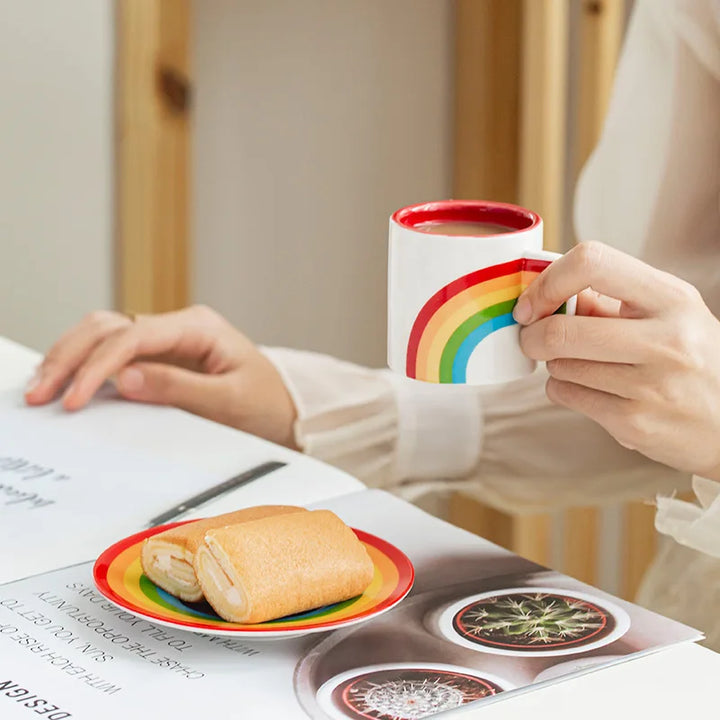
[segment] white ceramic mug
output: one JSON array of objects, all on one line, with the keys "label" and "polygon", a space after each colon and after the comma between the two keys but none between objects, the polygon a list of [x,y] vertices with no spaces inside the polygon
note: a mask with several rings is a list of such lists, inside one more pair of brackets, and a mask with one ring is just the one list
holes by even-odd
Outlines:
[{"label": "white ceramic mug", "polygon": [[[420,204],[397,210],[390,219],[389,244],[388,333],[388,364],[393,371],[425,382],[479,385],[511,381],[533,372],[537,364],[522,353],[519,343],[519,327],[512,318],[512,309],[520,294],[539,273],[560,255],[543,250],[543,223],[539,215],[519,206],[495,202],[450,200]],[[574,315],[576,297],[558,311]]]}]

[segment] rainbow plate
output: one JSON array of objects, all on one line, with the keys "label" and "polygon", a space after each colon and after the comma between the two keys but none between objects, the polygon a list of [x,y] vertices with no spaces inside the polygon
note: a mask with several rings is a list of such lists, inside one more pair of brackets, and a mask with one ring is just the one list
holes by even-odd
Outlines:
[{"label": "rainbow plate", "polygon": [[206,603],[186,603],[159,588],[143,574],[140,561],[141,546],[145,539],[165,530],[184,524],[180,522],[157,527],[132,535],[112,545],[101,554],[94,565],[93,573],[96,587],[108,600],[129,612],[155,623],[193,632],[260,639],[284,638],[331,630],[369,620],[394,607],[409,593],[414,581],[414,568],[405,554],[389,543],[373,535],[354,529],[355,534],[365,546],[374,564],[375,572],[371,584],[362,595],[343,602],[275,620],[257,624],[243,624],[228,622],[218,617]]}]

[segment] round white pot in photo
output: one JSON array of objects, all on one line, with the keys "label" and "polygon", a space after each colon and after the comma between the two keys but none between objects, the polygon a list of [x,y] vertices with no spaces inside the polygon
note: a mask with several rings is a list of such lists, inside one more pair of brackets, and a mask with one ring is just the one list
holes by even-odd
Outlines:
[{"label": "round white pot in photo", "polygon": [[360,720],[370,717],[392,718],[396,720],[417,720],[459,707],[513,688],[512,684],[502,678],[479,670],[447,664],[418,662],[414,663],[387,663],[361,667],[338,674],[325,682],[317,692],[317,700],[320,707],[333,720]]},{"label": "round white pot in photo", "polygon": [[429,614],[427,621],[430,629],[454,643],[480,652],[529,657],[548,657],[582,653],[611,644],[624,635],[630,628],[630,619],[626,611],[614,603],[586,592],[553,587],[520,587],[495,590],[462,598]]}]

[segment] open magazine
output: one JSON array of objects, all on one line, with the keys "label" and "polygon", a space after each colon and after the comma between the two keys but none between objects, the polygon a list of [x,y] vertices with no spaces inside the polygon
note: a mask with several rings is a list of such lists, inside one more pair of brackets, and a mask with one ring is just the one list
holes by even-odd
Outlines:
[{"label": "open magazine", "polygon": [[[54,408],[24,409],[19,389],[7,388],[0,400],[0,718],[27,718],[29,709],[51,720],[169,716],[183,720],[214,712],[246,718],[414,720],[497,700],[540,684],[599,668],[676,643],[700,639],[697,632],[514,555],[478,537],[447,524],[386,493],[365,488],[356,480],[316,461],[177,411],[101,399],[85,412],[67,416]],[[414,589],[397,606],[369,620],[325,632],[271,640],[193,632],[153,622],[107,600],[94,584],[93,561],[105,548],[129,534],[147,528],[152,518],[191,496],[263,461],[279,460],[287,464],[192,511],[198,517],[267,502],[329,508],[352,527],[382,539],[389,549],[386,576],[393,582],[393,551],[410,559],[415,571]],[[31,363],[31,354],[0,343],[0,367],[14,363],[14,372]],[[140,581],[129,589],[139,603],[156,591]],[[174,607],[176,611],[203,614],[207,609]]]}]

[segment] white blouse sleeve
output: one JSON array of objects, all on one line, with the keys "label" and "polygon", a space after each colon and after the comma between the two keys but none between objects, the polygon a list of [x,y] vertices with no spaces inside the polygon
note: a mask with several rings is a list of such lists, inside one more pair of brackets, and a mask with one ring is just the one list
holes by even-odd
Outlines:
[{"label": "white blouse sleeve", "polygon": [[480,450],[481,424],[479,400],[476,392],[463,392],[467,388],[425,385],[396,376],[388,371],[369,369],[317,353],[280,348],[262,348],[264,352],[281,374],[297,409],[295,436],[298,446],[311,455],[342,468],[372,486],[391,487],[408,478],[431,479],[463,477],[469,474],[477,463]]},{"label": "white blouse sleeve", "polygon": [[315,353],[277,348],[263,349],[282,375],[297,408],[296,441],[305,452],[348,471],[367,484],[400,491],[408,497],[462,487],[479,494],[494,505],[516,511],[617,501],[621,498],[651,494],[659,488],[672,491],[682,483],[678,473],[619,446],[598,424],[547,402],[544,391],[545,374],[540,371],[520,382],[481,389],[464,386],[434,385],[407,380],[383,370],[372,370]]}]

